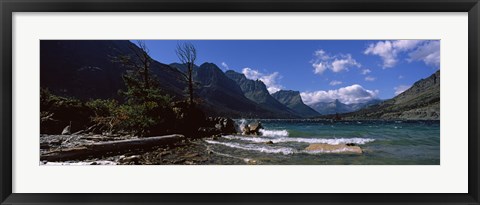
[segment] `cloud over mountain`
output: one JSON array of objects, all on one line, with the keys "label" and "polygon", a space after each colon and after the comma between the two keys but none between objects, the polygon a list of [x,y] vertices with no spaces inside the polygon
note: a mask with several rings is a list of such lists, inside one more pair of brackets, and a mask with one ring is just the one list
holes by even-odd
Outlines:
[{"label": "cloud over mountain", "polygon": [[341,102],[346,104],[357,103],[363,103],[377,98],[379,91],[377,90],[368,90],[357,84],[352,85],[344,87],[334,90],[330,90],[326,91],[325,90],[321,90],[310,92],[302,92],[301,97],[305,104],[310,105],[320,102],[331,102],[337,99]]},{"label": "cloud over mountain", "polygon": [[278,72],[274,72],[270,74],[266,74],[262,73],[257,70],[253,69],[247,67],[247,68],[242,69],[242,73],[246,76],[246,78],[253,80],[261,80],[266,86],[269,93],[271,94],[283,89],[283,88],[282,84],[281,86],[278,81],[282,78]]},{"label": "cloud over mountain", "polygon": [[222,62],[221,64],[222,68],[222,70],[230,70],[230,69],[227,63],[226,62]]}]

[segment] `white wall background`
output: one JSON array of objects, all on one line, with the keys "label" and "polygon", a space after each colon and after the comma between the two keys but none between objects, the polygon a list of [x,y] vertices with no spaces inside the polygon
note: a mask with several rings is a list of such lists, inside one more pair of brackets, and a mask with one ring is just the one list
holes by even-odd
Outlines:
[{"label": "white wall background", "polygon": [[[283,192],[348,193],[466,193],[468,184],[467,169],[468,112],[467,13],[15,13],[13,17],[13,95],[14,102],[13,193],[65,193],[76,192],[101,193],[194,192],[260,192],[264,193]],[[441,100],[441,166],[338,166],[334,165],[322,166],[311,165],[307,166],[159,166],[39,166],[39,39],[441,39],[441,65],[442,69]],[[190,23],[188,28],[183,26],[186,22]]]}]

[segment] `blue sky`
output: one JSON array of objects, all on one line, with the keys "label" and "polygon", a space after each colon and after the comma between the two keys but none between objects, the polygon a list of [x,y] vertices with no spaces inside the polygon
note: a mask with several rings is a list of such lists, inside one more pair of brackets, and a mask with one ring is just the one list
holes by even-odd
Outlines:
[{"label": "blue sky", "polygon": [[[272,93],[280,89],[300,91],[303,101],[307,104],[332,101],[336,99],[348,104],[368,101],[374,98],[388,99],[393,97],[409,87],[415,82],[432,74],[440,68],[440,40],[414,40],[188,40],[196,46],[198,54],[197,65],[207,62],[214,63],[224,70],[228,69],[244,73],[249,79],[259,79],[264,82]],[[177,43],[185,41],[167,40],[150,40],[145,42],[150,51],[152,58],[166,64],[178,61],[175,51]]]}]

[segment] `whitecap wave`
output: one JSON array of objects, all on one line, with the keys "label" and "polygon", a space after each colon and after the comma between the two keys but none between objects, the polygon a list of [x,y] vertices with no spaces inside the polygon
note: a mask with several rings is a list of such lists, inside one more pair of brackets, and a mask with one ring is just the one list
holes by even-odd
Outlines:
[{"label": "whitecap wave", "polygon": [[274,130],[260,129],[259,132],[263,135],[261,136],[272,137],[285,137],[289,135],[288,131],[286,130]]},{"label": "whitecap wave", "polygon": [[356,150],[349,148],[338,148],[340,149],[328,150],[303,150],[302,153],[313,154],[330,153],[336,153],[351,152],[355,152]]},{"label": "whitecap wave", "polygon": [[295,153],[296,151],[295,149],[286,147],[276,147],[264,146],[249,144],[243,144],[231,142],[229,142],[231,143],[208,140],[204,140],[208,143],[213,144],[217,144],[233,148],[256,151],[266,153],[270,153],[288,155]]},{"label": "whitecap wave", "polygon": [[227,136],[223,136],[223,138],[237,140],[248,141],[258,143],[265,143],[271,141],[274,143],[297,142],[310,143],[308,144],[317,143],[321,143],[334,145],[351,143],[358,144],[364,144],[375,141],[374,139],[366,138],[332,138],[328,139],[314,138],[291,138],[287,137],[275,138],[251,137],[232,135],[225,135]]},{"label": "whitecap wave", "polygon": [[241,131],[241,129],[242,131],[247,124],[247,121],[244,119],[240,119],[238,122],[240,123],[239,127],[240,129],[240,133]]},{"label": "whitecap wave", "polygon": [[251,151],[256,151],[265,153],[280,154],[286,155],[299,154],[310,154],[314,155],[316,154],[335,153],[354,152],[355,150],[348,148],[341,148],[333,150],[297,150],[292,148],[286,147],[273,147],[264,145],[244,144],[237,143],[233,142],[222,142],[209,140],[205,140],[207,143],[221,145],[233,148]]}]

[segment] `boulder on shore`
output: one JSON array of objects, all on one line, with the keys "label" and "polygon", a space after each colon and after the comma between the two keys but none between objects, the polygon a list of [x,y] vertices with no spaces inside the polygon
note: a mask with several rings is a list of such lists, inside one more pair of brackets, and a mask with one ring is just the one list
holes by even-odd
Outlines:
[{"label": "boulder on shore", "polygon": [[250,129],[248,125],[247,125],[243,127],[242,130],[242,135],[250,135]]},{"label": "boulder on shore", "polygon": [[261,122],[254,122],[245,126],[242,130],[242,134],[245,135],[260,135],[260,129],[263,129],[263,125],[262,127]]},{"label": "boulder on shore", "polygon": [[221,129],[219,129],[215,127],[201,127],[199,128],[198,128],[197,132],[200,138],[201,137],[209,137],[215,135],[221,134]]},{"label": "boulder on shore", "polygon": [[353,145],[355,146],[344,144],[340,144],[334,145],[322,143],[318,143],[314,144],[310,144],[307,148],[304,149],[307,151],[323,153],[336,153],[353,154],[351,153],[357,154],[361,154],[363,153],[362,149],[358,146]]},{"label": "boulder on shore", "polygon": [[232,119],[223,117],[210,117],[206,119],[207,128],[208,127],[212,127],[216,129],[220,133],[215,133],[218,134],[222,133],[225,134],[233,134],[237,132],[235,128],[235,123]]}]

